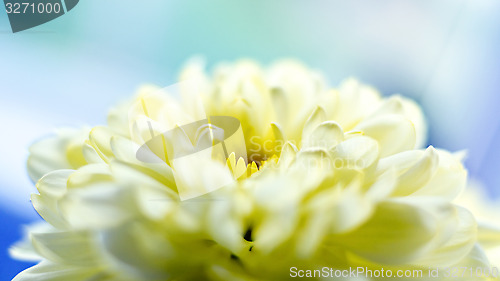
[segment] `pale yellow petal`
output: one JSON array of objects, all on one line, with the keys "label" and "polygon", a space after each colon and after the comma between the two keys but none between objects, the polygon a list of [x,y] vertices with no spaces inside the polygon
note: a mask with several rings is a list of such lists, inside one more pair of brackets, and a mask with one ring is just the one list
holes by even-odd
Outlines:
[{"label": "pale yellow petal", "polygon": [[407,119],[399,115],[386,115],[378,116],[374,118],[365,120],[354,128],[361,131],[366,135],[375,139],[379,142],[380,150],[380,156],[383,157],[389,156],[397,153],[412,149],[415,147],[416,139],[416,134],[414,125]]}]

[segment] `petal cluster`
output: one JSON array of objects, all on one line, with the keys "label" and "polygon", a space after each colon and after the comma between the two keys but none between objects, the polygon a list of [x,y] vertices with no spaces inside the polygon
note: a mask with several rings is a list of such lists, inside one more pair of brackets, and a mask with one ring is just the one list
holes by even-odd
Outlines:
[{"label": "petal cluster", "polygon": [[[32,146],[27,168],[39,192],[31,197],[33,205],[45,222],[27,229],[27,239],[13,246],[11,254],[20,259],[40,260],[39,264],[20,273],[14,280],[288,280],[290,266],[311,269],[326,267],[340,269],[363,267],[377,269],[423,269],[456,266],[490,266],[477,237],[484,237],[473,215],[454,201],[466,186],[467,173],[462,164],[462,155],[424,146],[427,126],[417,103],[398,95],[383,98],[375,89],[350,78],[336,88],[329,87],[322,75],[294,61],[281,61],[265,69],[251,60],[219,65],[212,74],[207,74],[199,63],[189,63],[179,75],[183,83],[162,89],[151,86],[143,87],[135,98],[111,109],[107,125],[77,130],[65,130]],[[230,117],[239,122],[232,142],[225,141],[227,136],[215,124],[214,116]],[[498,231],[491,229],[491,244],[498,242]],[[198,124],[199,119],[208,121],[193,129],[187,129],[187,124]],[[199,148],[224,144],[223,150]]]}]

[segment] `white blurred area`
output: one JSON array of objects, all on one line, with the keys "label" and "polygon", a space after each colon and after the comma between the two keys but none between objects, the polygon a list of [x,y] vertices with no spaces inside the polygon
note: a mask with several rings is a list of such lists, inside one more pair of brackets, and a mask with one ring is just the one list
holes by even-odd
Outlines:
[{"label": "white blurred area", "polygon": [[25,161],[29,144],[60,126],[96,125],[104,122],[107,109],[120,100],[130,96],[141,83],[153,83],[166,86],[176,81],[175,74],[186,60],[195,55],[203,55],[209,64],[248,56],[266,63],[284,57],[298,58],[314,68],[322,70],[334,85],[349,76],[355,76],[379,89],[385,94],[399,93],[414,98],[421,103],[429,119],[430,144],[452,150],[468,149],[469,153],[467,164],[472,176],[486,183],[489,189],[500,195],[500,177],[496,171],[500,168],[500,136],[494,136],[500,125],[499,105],[500,75],[500,2],[496,0],[415,0],[291,1],[163,1],[85,0],[69,13],[54,21],[25,32],[11,34],[5,13],[0,11],[0,119],[3,125],[0,149],[0,192],[3,208],[24,216],[36,216],[29,203],[29,194],[36,191],[26,176]]}]

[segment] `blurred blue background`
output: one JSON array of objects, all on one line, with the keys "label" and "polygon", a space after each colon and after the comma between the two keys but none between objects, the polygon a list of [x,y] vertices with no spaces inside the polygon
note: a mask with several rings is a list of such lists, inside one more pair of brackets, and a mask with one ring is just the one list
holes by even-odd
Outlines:
[{"label": "blurred blue background", "polygon": [[411,1],[404,0],[298,1],[236,1],[232,0],[182,1],[151,0],[147,1],[88,0],[81,2],[69,13],[51,22],[23,32],[12,34],[5,10],[0,9],[0,120],[2,124],[0,150],[0,222],[3,226],[0,236],[0,259],[2,280],[8,280],[30,264],[10,260],[7,254],[7,247],[21,237],[22,225],[38,219],[29,201],[29,194],[36,190],[24,171],[28,144],[62,126],[96,125],[104,122],[108,108],[118,101],[128,97],[143,83],[153,83],[163,86],[176,82],[176,74],[186,60],[195,55],[203,55],[210,66],[219,61],[250,57],[265,63],[284,57],[298,58],[310,66],[324,72],[333,86],[348,76],[355,76],[379,89],[385,94],[399,93],[416,99],[423,107],[429,122],[429,144],[454,151],[468,149],[467,164],[471,177],[482,182],[494,196],[500,195],[500,109],[500,2],[495,0],[433,0]]}]

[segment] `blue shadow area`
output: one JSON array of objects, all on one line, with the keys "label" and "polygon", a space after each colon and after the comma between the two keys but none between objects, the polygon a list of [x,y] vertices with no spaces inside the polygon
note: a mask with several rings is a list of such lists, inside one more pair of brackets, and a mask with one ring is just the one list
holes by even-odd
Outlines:
[{"label": "blue shadow area", "polygon": [[23,262],[12,259],[9,255],[8,250],[11,245],[23,237],[23,226],[33,222],[32,220],[15,215],[1,208],[0,209],[1,214],[0,219],[0,225],[4,226],[0,234],[0,280],[12,280],[18,273],[35,264],[30,262]]}]

